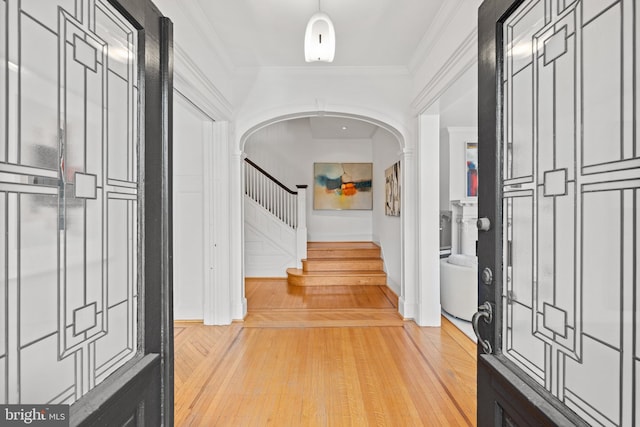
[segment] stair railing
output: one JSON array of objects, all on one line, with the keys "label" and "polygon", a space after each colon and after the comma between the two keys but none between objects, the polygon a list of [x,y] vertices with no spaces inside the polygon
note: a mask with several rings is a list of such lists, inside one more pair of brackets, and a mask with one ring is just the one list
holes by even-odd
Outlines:
[{"label": "stair railing", "polygon": [[297,231],[296,241],[297,265],[301,268],[301,260],[306,258],[307,233],[306,226],[306,185],[297,185],[297,192],[290,189],[270,174],[249,159],[245,158],[244,178],[245,182],[245,194],[288,226]]}]

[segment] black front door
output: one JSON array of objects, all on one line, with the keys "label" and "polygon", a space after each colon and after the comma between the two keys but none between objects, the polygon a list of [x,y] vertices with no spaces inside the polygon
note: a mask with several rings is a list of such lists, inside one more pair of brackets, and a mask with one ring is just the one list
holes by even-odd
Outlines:
[{"label": "black front door", "polygon": [[171,289],[170,168],[172,68],[172,27],[149,0],[0,0],[0,201],[0,403],[26,405],[70,405],[70,425],[172,425],[173,414]]},{"label": "black front door", "polygon": [[481,337],[478,361],[478,425],[579,425],[634,426],[639,420],[640,389],[638,291],[639,232],[640,144],[636,129],[638,82],[637,56],[640,12],[635,0],[485,0],[479,10],[479,218],[486,218],[479,234],[479,300],[482,314],[476,316]]}]

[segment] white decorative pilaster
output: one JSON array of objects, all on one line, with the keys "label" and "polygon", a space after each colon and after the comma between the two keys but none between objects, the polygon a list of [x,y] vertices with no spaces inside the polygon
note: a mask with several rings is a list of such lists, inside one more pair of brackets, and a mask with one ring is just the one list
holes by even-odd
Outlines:
[{"label": "white decorative pilaster", "polygon": [[[210,200],[209,207],[210,217],[206,219],[210,248],[210,281],[206,285],[204,307],[204,322],[208,325],[221,325],[230,324],[233,319],[244,318],[243,307],[246,313],[246,303],[242,275],[242,240],[241,171],[242,153],[238,151],[230,152],[231,141],[229,123],[224,121],[216,121],[211,126],[211,146],[207,151],[210,170],[208,174],[212,182],[208,196]],[[216,202],[222,200],[231,200],[230,204]]]},{"label": "white decorative pilaster", "polygon": [[403,148],[401,155],[401,169],[403,176],[401,191],[402,208],[401,225],[403,237],[402,259],[401,293],[399,297],[399,312],[405,319],[415,319],[417,310],[417,277],[418,251],[417,240],[418,220],[416,198],[417,200],[417,173],[414,150],[410,148]]},{"label": "white decorative pilaster", "polygon": [[[231,158],[231,168],[228,181],[230,194],[229,195],[230,204],[229,208],[230,214],[229,221],[230,257],[229,269],[230,267],[229,282],[231,289],[230,297],[231,313],[229,323],[233,320],[242,320],[246,316],[247,310],[247,303],[244,291],[244,252],[243,248],[244,236],[243,232],[244,224],[244,180],[243,167],[244,153],[240,150],[235,149],[229,157]],[[221,223],[219,227],[225,227]]]},{"label": "white decorative pilaster", "polygon": [[213,121],[206,121],[203,126],[203,228],[203,249],[204,269],[203,276],[204,280],[203,287],[203,321],[205,325],[210,325],[214,324],[215,302],[215,291],[217,270],[216,269],[217,262],[216,257],[217,253],[216,232],[213,213],[215,207],[214,200],[217,195],[214,183],[215,179],[215,155]]},{"label": "white decorative pilaster", "polygon": [[419,220],[419,232],[418,251],[419,257],[417,261],[418,269],[417,310],[416,323],[421,326],[441,326],[439,236],[439,197],[440,187],[439,160],[440,132],[438,111],[420,115],[418,119],[418,167],[417,180],[419,188],[417,193]]},{"label": "white decorative pilaster", "polygon": [[306,207],[306,193],[307,185],[297,185],[297,216],[296,239],[296,262],[297,268],[302,268],[302,260],[306,259],[307,255],[307,238],[306,215],[307,212]]}]

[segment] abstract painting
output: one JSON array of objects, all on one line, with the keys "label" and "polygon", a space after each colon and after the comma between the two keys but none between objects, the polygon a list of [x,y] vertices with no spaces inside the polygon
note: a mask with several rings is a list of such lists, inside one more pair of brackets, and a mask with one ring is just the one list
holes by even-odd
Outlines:
[{"label": "abstract painting", "polygon": [[467,191],[466,193],[467,197],[478,197],[478,156],[477,143],[467,142],[466,145],[466,183]]},{"label": "abstract painting", "polygon": [[371,210],[373,206],[372,187],[372,163],[314,163],[314,210]]},{"label": "abstract painting", "polygon": [[385,215],[390,216],[400,216],[400,162],[397,162],[385,170]]}]

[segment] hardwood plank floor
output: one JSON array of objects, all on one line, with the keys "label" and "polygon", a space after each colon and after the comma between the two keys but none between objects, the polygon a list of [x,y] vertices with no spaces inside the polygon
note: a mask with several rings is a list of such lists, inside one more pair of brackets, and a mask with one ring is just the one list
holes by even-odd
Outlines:
[{"label": "hardwood plank floor", "polygon": [[297,309],[301,308],[310,309],[392,309],[397,307],[397,302],[392,299],[381,286],[353,286],[301,287],[288,285],[285,277],[281,279],[246,279],[245,290],[249,311],[288,309]]},{"label": "hardwood plank floor", "polygon": [[[201,324],[175,322],[175,417],[177,426],[428,426],[475,426],[475,344],[443,317],[443,328],[421,328],[411,321],[400,322],[395,326],[374,326],[363,323],[357,326],[324,327],[311,323],[295,327],[273,326],[268,322],[256,321],[251,328],[240,322],[227,326],[205,326]],[[326,304],[333,304],[337,311],[368,312],[375,317],[375,310],[396,310],[387,306],[393,302],[374,290],[367,296],[358,291],[353,294],[343,291],[340,296],[329,297],[329,291],[311,295],[286,295],[286,287],[272,283],[259,290],[247,285],[249,314],[271,310],[294,314],[299,310],[331,312]],[[254,284],[258,289],[267,281]]]},{"label": "hardwood plank floor", "polygon": [[403,320],[397,311],[397,298],[392,297],[386,286],[365,285],[361,286],[327,286],[301,287],[288,284],[286,279],[246,279],[245,291],[248,302],[248,313],[244,321],[244,327],[345,327],[368,326],[403,326]]}]

